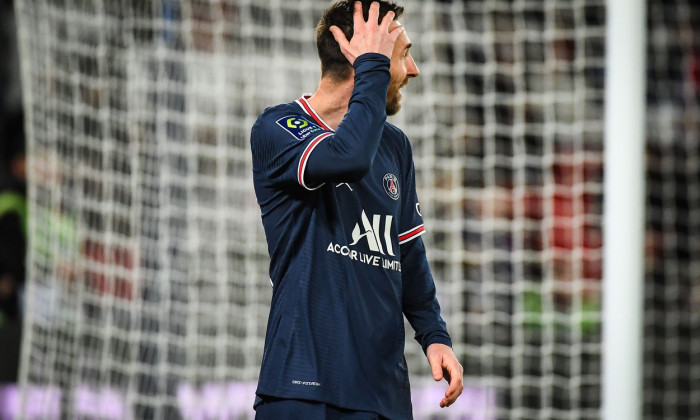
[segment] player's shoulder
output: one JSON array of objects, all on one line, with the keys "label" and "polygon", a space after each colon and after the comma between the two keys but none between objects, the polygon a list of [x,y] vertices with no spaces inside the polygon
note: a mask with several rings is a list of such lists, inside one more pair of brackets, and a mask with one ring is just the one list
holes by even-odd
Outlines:
[{"label": "player's shoulder", "polygon": [[286,103],[265,109],[254,124],[251,131],[251,144],[253,147],[269,145],[278,145],[310,140],[327,131],[322,127],[310,116],[303,111],[297,102]]},{"label": "player's shoulder", "polygon": [[266,108],[260,115],[252,127],[251,134],[251,141],[263,138],[270,137],[274,138],[285,132],[297,140],[303,140],[309,135],[322,130],[309,116],[305,114],[295,102],[291,102]]},{"label": "player's shoulder", "polygon": [[275,124],[277,120],[286,116],[292,117],[295,116],[301,116],[302,114],[294,102],[281,104],[266,108],[259,116],[253,126],[253,128],[264,126],[268,124]]},{"label": "player's shoulder", "polygon": [[402,150],[407,148],[410,149],[410,143],[407,137],[404,132],[400,128],[393,124],[385,121],[383,135],[385,140],[392,142],[394,146]]}]

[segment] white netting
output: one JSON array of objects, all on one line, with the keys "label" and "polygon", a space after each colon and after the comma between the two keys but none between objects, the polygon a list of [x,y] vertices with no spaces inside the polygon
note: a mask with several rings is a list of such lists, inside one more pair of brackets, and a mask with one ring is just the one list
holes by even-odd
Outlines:
[{"label": "white netting", "polygon": [[700,419],[700,3],[676,0],[668,2],[650,1],[648,13],[648,85],[647,134],[648,142],[646,260],[644,383],[644,419]]},{"label": "white netting", "polygon": [[[20,400],[15,405],[25,418],[248,418],[260,361],[270,293],[265,242],[252,186],[248,130],[264,107],[289,101],[315,89],[319,74],[313,28],[328,2],[267,0],[20,0],[17,5],[30,159],[31,240]],[[598,419],[600,410],[600,313],[603,103],[605,0],[407,1],[403,19],[422,75],[408,86],[402,112],[392,120],[406,132],[413,144],[421,204],[429,232],[425,236],[444,314],[465,370],[467,389],[459,403],[447,411],[436,407],[445,386],[433,387],[420,347],[409,338],[407,344],[417,419]],[[682,385],[698,383],[697,340],[675,370],[647,370],[648,383],[662,381],[667,393],[649,392],[646,405],[670,418],[675,396],[683,400],[689,417],[697,416],[699,396]],[[697,26],[682,24],[649,44],[660,53],[673,44],[685,55],[688,45],[697,47]],[[653,26],[661,32],[699,11],[681,0],[656,7],[675,11]],[[687,150],[688,209],[698,208],[697,147]],[[674,126],[665,127],[660,180],[672,182]],[[690,336],[672,332],[665,339],[649,338],[657,353],[676,355]],[[678,195],[662,186],[654,205],[662,213]],[[697,93],[679,106],[697,116]],[[660,231],[670,228],[677,212],[660,215]],[[659,293],[672,299],[684,292],[675,287]],[[665,305],[651,315],[649,326],[660,321]],[[697,145],[697,124],[689,136],[686,141]],[[670,262],[677,271],[691,258]],[[698,220],[697,211],[687,210],[687,220]],[[659,327],[677,326],[676,317]],[[680,109],[661,107],[676,117]]]},{"label": "white netting", "polygon": [[445,311],[469,380],[495,391],[498,418],[531,419],[598,418],[600,349],[599,316],[602,130],[604,2],[445,2],[425,6],[417,53],[424,74],[416,82],[419,93],[406,98],[411,107],[403,116],[416,150],[423,205],[429,215],[429,248]]}]

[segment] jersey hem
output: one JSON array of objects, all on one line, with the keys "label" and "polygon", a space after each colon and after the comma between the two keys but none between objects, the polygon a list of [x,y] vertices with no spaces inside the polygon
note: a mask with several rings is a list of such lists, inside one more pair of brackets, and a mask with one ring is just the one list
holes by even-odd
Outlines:
[{"label": "jersey hem", "polygon": [[[349,406],[351,405],[340,404],[330,398],[315,396],[304,395],[291,392],[280,391],[273,393],[262,391],[259,388],[255,393],[256,397],[254,403],[254,410],[259,405],[264,402],[265,397],[281,399],[290,399],[303,401],[307,401],[326,404],[340,409],[372,413],[379,415],[386,418],[392,418],[390,414],[376,408]],[[405,417],[405,419],[413,419],[412,414],[412,406],[408,413],[409,417]]]}]

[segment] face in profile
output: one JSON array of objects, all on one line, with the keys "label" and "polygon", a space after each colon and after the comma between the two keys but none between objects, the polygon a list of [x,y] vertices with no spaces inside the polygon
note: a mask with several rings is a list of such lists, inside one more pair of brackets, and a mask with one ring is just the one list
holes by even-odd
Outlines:
[{"label": "face in profile", "polygon": [[402,94],[400,91],[401,88],[408,84],[408,77],[402,80],[396,79],[395,80],[392,74],[392,79],[388,88],[387,94],[386,111],[387,115],[391,116],[395,115],[400,111],[401,107],[401,100]]},{"label": "face in profile", "polygon": [[[386,113],[391,116],[397,114],[401,108],[401,102],[402,94],[399,90],[407,85],[410,78],[416,77],[420,74],[417,66],[410,53],[410,49],[412,45],[405,30],[398,38],[395,44],[391,59],[391,65],[390,69],[391,75],[391,81],[388,88],[387,94]],[[390,26],[390,31],[402,25],[398,21],[394,21]]]}]

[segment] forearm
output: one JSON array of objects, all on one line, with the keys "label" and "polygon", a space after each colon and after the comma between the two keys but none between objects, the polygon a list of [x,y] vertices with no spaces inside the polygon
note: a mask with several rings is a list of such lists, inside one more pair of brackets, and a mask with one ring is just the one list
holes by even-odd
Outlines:
[{"label": "forearm", "polygon": [[318,184],[326,182],[352,182],[361,179],[369,169],[375,156],[381,138],[386,115],[385,111],[387,90],[391,77],[389,71],[390,60],[381,54],[369,53],[360,56],[354,61],[355,75],[354,86],[347,113],[333,135],[322,140],[309,156],[306,171],[306,181],[312,184]]},{"label": "forearm", "polygon": [[425,353],[431,344],[438,343],[451,346],[452,343],[445,324],[440,314],[440,307],[437,299],[434,281],[425,254],[425,250],[422,240],[419,238],[402,245],[402,271],[404,288],[403,301],[403,311],[415,331],[415,338],[421,345]]}]

